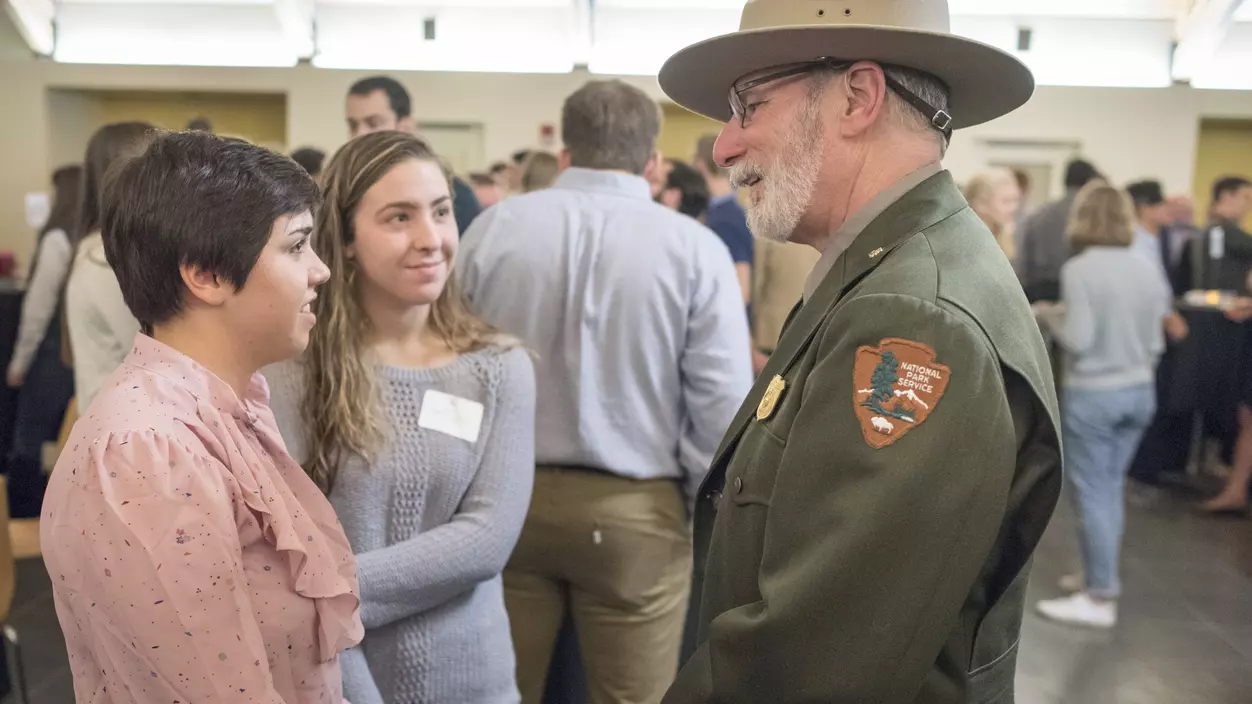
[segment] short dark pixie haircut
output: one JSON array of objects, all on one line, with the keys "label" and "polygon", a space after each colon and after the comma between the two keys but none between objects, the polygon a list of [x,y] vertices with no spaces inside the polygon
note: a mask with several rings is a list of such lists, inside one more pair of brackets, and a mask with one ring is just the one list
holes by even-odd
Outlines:
[{"label": "short dark pixie haircut", "polygon": [[142,154],[130,160],[106,182],[101,227],[106,258],[116,274],[125,302],[146,333],[180,315],[186,291],[179,268],[185,264],[212,273],[241,290],[269,240],[276,219],[313,210],[321,203],[317,185],[303,168],[290,158],[240,140],[219,137],[203,132],[176,132],[159,135]]}]

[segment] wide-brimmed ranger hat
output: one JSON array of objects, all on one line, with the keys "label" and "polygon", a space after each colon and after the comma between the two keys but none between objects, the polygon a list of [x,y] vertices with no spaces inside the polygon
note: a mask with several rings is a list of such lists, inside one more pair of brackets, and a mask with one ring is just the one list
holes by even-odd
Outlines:
[{"label": "wide-brimmed ranger hat", "polygon": [[887,66],[905,67],[931,74],[948,85],[949,109],[941,111],[889,79],[889,87],[924,114],[938,130],[948,135],[951,130],[977,125],[1009,113],[1029,101],[1035,86],[1031,71],[1014,56],[993,46],[951,34],[947,0],[749,0],[743,10],[740,31],[702,41],[679,51],[666,62],[658,75],[661,88],[673,101],[690,110],[724,123],[732,117],[730,98],[736,81],[752,73],[776,67],[798,67],[825,63],[835,66],[866,59]]}]

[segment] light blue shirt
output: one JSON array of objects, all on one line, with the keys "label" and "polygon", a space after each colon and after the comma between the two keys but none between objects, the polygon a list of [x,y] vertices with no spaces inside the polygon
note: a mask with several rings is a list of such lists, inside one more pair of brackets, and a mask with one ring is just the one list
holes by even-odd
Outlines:
[{"label": "light blue shirt", "polygon": [[464,236],[456,267],[472,309],[488,322],[521,338],[536,355],[537,414],[535,443],[537,464],[586,466],[634,479],[671,478],[685,482],[689,498],[693,496],[752,382],[749,341],[740,287],[730,255],[716,235],[698,222],[654,203],[646,179],[621,173],[572,168],[563,173],[552,188],[507,199],[479,216]]}]

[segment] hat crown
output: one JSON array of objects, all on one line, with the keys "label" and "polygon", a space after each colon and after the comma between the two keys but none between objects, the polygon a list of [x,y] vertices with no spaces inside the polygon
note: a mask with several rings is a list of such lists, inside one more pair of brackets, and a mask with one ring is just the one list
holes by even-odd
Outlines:
[{"label": "hat crown", "polygon": [[944,33],[950,33],[950,19],[947,0],[748,0],[743,10],[740,31],[802,26],[876,26]]}]

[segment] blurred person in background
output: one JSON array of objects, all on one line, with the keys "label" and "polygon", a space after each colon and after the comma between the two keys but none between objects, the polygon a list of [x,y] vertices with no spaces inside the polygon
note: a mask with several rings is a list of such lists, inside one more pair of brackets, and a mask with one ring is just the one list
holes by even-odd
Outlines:
[{"label": "blurred person in background", "polygon": [[1015,235],[1015,219],[1020,209],[1022,194],[1018,181],[1012,171],[1002,168],[994,168],[973,176],[964,189],[964,195],[970,206],[988,228],[1010,262],[1015,262],[1017,258]]},{"label": "blurred person in background", "polygon": [[319,149],[308,147],[298,149],[291,154],[291,158],[305,170],[315,181],[319,180],[326,156],[325,152]]},{"label": "blurred person in background", "polygon": [[189,121],[186,130],[191,131],[199,131],[211,133],[214,131],[211,123],[206,117],[197,117]]},{"label": "blurred person in background", "polygon": [[39,233],[24,297],[16,342],[7,372],[7,384],[19,389],[7,472],[10,515],[16,518],[38,517],[43,494],[44,478],[42,452],[44,443],[56,440],[74,389],[73,371],[62,360],[63,296],[73,257],[71,234],[76,230],[83,170],[79,164],[58,169],[52,176],[54,194],[49,218]]},{"label": "blurred person in background", "polygon": [[511,193],[522,193],[522,183],[523,165],[533,150],[527,149],[519,149],[511,154],[508,175],[508,191]]},{"label": "blurred person in background", "polygon": [[1134,250],[1134,220],[1129,200],[1120,190],[1102,182],[1093,182],[1076,194],[1066,240],[1078,254],[1063,265],[1060,273],[1061,305],[1038,303],[1035,308],[1064,351],[1062,418],[1066,478],[1073,490],[1083,565],[1083,575],[1068,575],[1060,581],[1063,589],[1074,594],[1037,603],[1038,613],[1057,622],[1109,629],[1117,622],[1117,601],[1120,595],[1119,558],[1124,526],[1126,476],[1133,453],[1152,420],[1156,404],[1155,369],[1165,345],[1161,322],[1171,313],[1169,288],[1156,263]]},{"label": "blurred person in background", "polygon": [[1166,245],[1163,234],[1171,218],[1159,181],[1146,180],[1129,184],[1126,190],[1133,204],[1134,214],[1132,250],[1151,262],[1165,287],[1167,302],[1171,312],[1165,319],[1164,328],[1170,341],[1177,342],[1186,338],[1189,333],[1187,322],[1178,311],[1174,310],[1174,294],[1167,266],[1167,253],[1163,250]]},{"label": "blurred person in background", "polygon": [[493,206],[502,200],[507,193],[506,189],[500,185],[500,182],[489,173],[471,173],[469,179],[477,199],[484,210]]},{"label": "blurred person in background", "polygon": [[521,193],[529,193],[551,187],[555,182],[560,172],[560,165],[557,156],[548,152],[534,151],[529,154],[521,166]]},{"label": "blurred person in background", "polygon": [[40,541],[67,650],[77,702],[236,704],[337,704],[343,701],[339,653],[362,639],[354,558],[331,505],[286,450],[268,403],[268,389],[259,369],[301,353],[316,322],[308,307],[330,273],[312,250],[313,214],[320,199],[315,182],[290,159],[260,147],[195,131],[162,134],[145,151],[111,172],[99,222],[123,299],[142,327],[124,363],[101,390],[96,403],[74,426],[51,479],[40,523]]},{"label": "blurred person in background", "polygon": [[[1200,268],[1202,285],[1191,285],[1187,288],[1209,288],[1240,292],[1240,299],[1225,315],[1234,322],[1247,323],[1252,315],[1252,254],[1252,236],[1242,229],[1241,222],[1252,214],[1252,181],[1240,176],[1230,176],[1218,180],[1213,188],[1212,220],[1206,236],[1186,251],[1200,258],[1207,249],[1210,256]],[[1249,484],[1252,480],[1252,330],[1246,324],[1239,367],[1240,383],[1237,414],[1238,426],[1232,469],[1220,493],[1199,507],[1202,512],[1215,515],[1247,515],[1249,511]],[[1221,259],[1212,258],[1213,253],[1221,253]],[[1184,272],[1191,267],[1185,263]]]},{"label": "blurred person in background", "polygon": [[[351,138],[375,132],[391,130],[417,134],[417,124],[412,114],[412,101],[408,92],[395,78],[381,75],[359,80],[350,87],[345,103],[345,118]],[[453,178],[453,205],[459,232],[463,234],[482,209],[471,187],[457,176]]]},{"label": "blurred person in background", "polygon": [[405,702],[508,704],[518,701],[513,652],[500,575],[517,541],[529,505],[534,471],[534,372],[530,356],[517,343],[472,316],[465,306],[453,264],[459,243],[449,195],[452,174],[424,140],[406,133],[386,132],[360,137],[339,150],[327,169],[324,203],[317,216],[314,249],[332,270],[330,280],[311,308],[319,320],[304,358],[267,368],[275,417],[292,454],[329,496],[356,555],[365,638],[361,647],[343,654],[345,698],[354,704]]},{"label": "blurred person in background", "polygon": [[654,202],[645,173],[659,157],[654,150],[662,119],[659,107],[644,92],[621,81],[591,81],[567,98],[562,110],[563,172],[552,188],[510,198],[482,215],[467,234],[457,261],[472,309],[490,323],[517,335],[538,355],[535,493],[518,546],[504,573],[505,593],[518,661],[518,684],[525,704],[539,703],[566,607],[572,612],[592,704],[658,702],[677,671],[691,580],[689,508],[718,443],[751,382],[747,327],[738,285],[727,250],[707,228]]},{"label": "blurred person in background", "polygon": [[97,130],[88,143],[85,159],[81,206],[74,236],[75,254],[65,293],[65,313],[73,364],[75,395],[78,414],[85,415],[105,380],[118,368],[129,353],[140,325],[125,303],[115,275],[106,256],[100,229],[106,175],[120,163],[142,151],[155,133],[154,126],[141,122],[125,122],[107,125]]},{"label": "blurred person in background", "polygon": [[657,199],[662,205],[698,220],[705,216],[709,202],[709,195],[705,179],[696,169],[678,160],[669,159],[669,173],[663,188]]},{"label": "blurred person in background", "polygon": [[755,253],[752,302],[753,339],[754,343],[753,358],[754,373],[760,373],[777,346],[785,324],[792,310],[803,296],[806,281],[822,254],[808,245],[755,238]]},{"label": "blurred person in background", "polygon": [[730,251],[739,281],[745,305],[750,305],[752,301],[752,274],[755,255],[754,239],[748,226],[745,211],[738,199],[738,189],[731,183],[727,170],[718,165],[713,156],[716,135],[705,135],[698,142],[693,164],[706,180],[710,199],[705,224],[716,233]]},{"label": "blurred person in background", "polygon": [[1084,160],[1074,160],[1067,164],[1064,183],[1066,191],[1061,199],[1045,205],[1026,218],[1022,226],[1017,270],[1029,301],[1060,299],[1059,276],[1060,269],[1070,255],[1066,232],[1074,202],[1079,190],[1099,176],[1094,166]]},{"label": "blurred person in background", "polygon": [[1201,232],[1195,221],[1195,210],[1193,198],[1187,195],[1173,195],[1166,199],[1169,218],[1164,234],[1167,245],[1167,266],[1172,282],[1176,280],[1183,253],[1190,243],[1201,236]]}]

